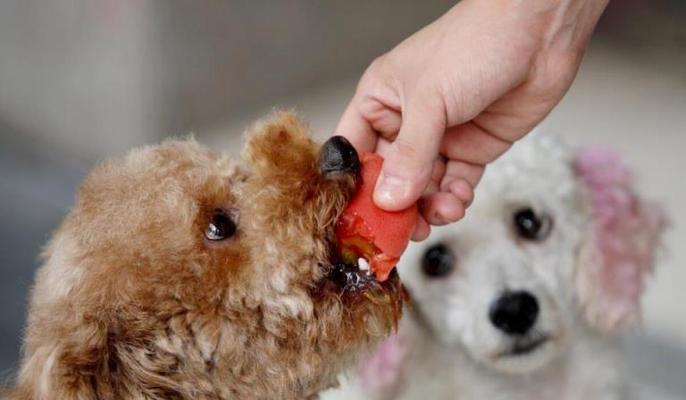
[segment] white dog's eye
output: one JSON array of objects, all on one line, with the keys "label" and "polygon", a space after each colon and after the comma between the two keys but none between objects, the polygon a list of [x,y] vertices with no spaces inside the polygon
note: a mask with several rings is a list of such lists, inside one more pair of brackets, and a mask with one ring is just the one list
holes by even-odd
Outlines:
[{"label": "white dog's eye", "polygon": [[515,229],[519,236],[526,240],[539,241],[546,239],[550,233],[552,226],[552,218],[546,214],[538,214],[530,208],[525,208],[516,211],[513,217]]},{"label": "white dog's eye", "polygon": [[428,248],[424,254],[422,262],[422,269],[425,274],[430,277],[442,277],[448,275],[453,270],[455,263],[455,256],[449,247],[442,244],[438,244]]},{"label": "white dog's eye", "polygon": [[205,231],[205,236],[208,240],[215,241],[220,241],[228,238],[234,235],[237,229],[235,221],[222,210],[215,210],[215,211]]}]

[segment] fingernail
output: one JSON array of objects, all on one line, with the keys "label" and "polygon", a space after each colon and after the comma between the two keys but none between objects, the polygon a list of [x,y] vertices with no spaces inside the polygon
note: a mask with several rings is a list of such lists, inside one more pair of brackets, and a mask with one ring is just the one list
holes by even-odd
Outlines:
[{"label": "fingernail", "polygon": [[380,204],[386,206],[395,206],[400,201],[404,200],[409,189],[409,186],[406,180],[396,176],[389,175],[383,172],[382,173],[380,179],[375,191],[375,201]]}]

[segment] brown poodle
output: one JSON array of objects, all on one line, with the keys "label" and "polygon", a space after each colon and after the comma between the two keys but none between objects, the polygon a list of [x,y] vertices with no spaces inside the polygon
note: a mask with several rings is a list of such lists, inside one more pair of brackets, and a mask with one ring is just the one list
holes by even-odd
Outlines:
[{"label": "brown poodle", "polygon": [[319,391],[336,383],[336,374],[390,332],[399,318],[403,292],[397,275],[381,284],[336,261],[333,227],[355,185],[359,164],[355,151],[343,138],[332,138],[320,148],[310,140],[303,125],[290,113],[279,113],[251,130],[241,163],[191,141],[168,141],[160,145],[141,148],[99,166],[82,184],[76,204],[45,250],[45,264],[38,272],[28,317],[23,362],[16,387],[6,395],[11,400],[206,399],[297,399],[316,397]]}]

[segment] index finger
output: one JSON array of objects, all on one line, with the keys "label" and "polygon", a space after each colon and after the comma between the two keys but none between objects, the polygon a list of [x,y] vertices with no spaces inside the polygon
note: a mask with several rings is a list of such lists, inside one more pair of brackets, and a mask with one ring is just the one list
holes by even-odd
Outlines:
[{"label": "index finger", "polygon": [[355,95],[349,103],[340,120],[335,130],[335,134],[343,136],[348,139],[358,152],[362,151],[371,152],[375,150],[378,136],[372,127],[371,123],[365,119],[361,111],[359,101],[359,96]]}]

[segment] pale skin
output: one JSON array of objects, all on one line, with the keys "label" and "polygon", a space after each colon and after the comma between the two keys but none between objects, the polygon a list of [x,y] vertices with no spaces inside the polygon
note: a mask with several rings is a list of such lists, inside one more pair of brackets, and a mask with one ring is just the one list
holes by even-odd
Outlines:
[{"label": "pale skin", "polygon": [[387,53],[374,60],[363,75],[353,96],[336,129],[336,133],[347,137],[358,150],[379,152],[386,160],[374,194],[374,201],[380,207],[391,211],[403,209],[419,200],[422,215],[413,235],[413,240],[422,240],[428,236],[431,225],[442,225],[461,219],[474,196],[473,192],[487,164],[495,160],[543,119],[563,97],[573,81],[592,33],[609,0],[463,0],[437,20],[411,36]]}]

